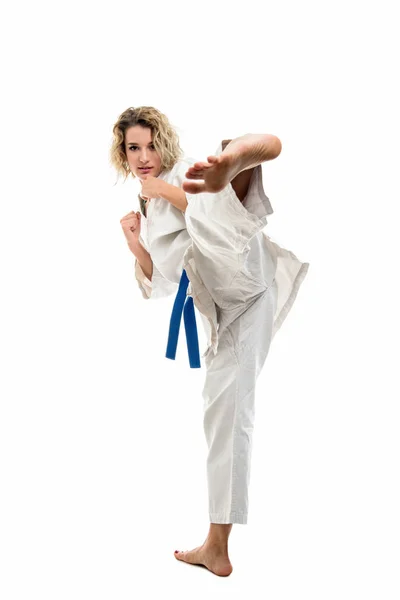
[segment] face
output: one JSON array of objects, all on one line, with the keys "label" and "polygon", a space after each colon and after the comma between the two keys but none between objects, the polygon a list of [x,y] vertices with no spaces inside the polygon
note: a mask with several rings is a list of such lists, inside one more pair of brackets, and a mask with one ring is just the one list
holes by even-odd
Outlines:
[{"label": "face", "polygon": [[127,129],[125,133],[125,150],[129,166],[134,175],[141,180],[147,175],[157,177],[161,171],[161,160],[152,143],[152,133],[150,128],[137,125]]}]

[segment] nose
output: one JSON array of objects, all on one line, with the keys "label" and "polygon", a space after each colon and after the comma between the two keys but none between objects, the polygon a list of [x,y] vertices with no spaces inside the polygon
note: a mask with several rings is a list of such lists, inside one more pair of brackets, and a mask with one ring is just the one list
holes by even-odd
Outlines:
[{"label": "nose", "polygon": [[139,158],[140,162],[144,164],[148,162],[147,153],[146,149],[142,149],[140,153],[140,157]]}]

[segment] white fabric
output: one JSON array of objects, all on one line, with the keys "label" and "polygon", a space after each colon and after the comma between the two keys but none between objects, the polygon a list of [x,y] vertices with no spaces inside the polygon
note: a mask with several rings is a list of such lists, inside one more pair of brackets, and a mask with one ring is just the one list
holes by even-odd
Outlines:
[{"label": "white fabric", "polygon": [[[145,275],[136,259],[135,261],[135,274],[139,285],[145,298],[159,298],[169,296],[177,291],[183,267],[183,256],[191,241],[186,228],[185,214],[167,201],[161,198],[152,198],[148,204],[147,209],[147,218],[142,215],[142,220],[140,240],[143,245],[149,252],[153,261],[153,273],[151,282]],[[178,161],[171,171],[163,171],[158,177],[177,187],[182,187],[186,172],[196,160],[185,157]]]},{"label": "white fabric", "polygon": [[[155,299],[176,294],[182,270],[185,267],[190,282],[187,294],[193,296],[195,306],[199,310],[208,338],[207,348],[202,357],[210,351],[216,352],[218,344],[216,307],[210,294],[197,274],[196,267],[191,248],[192,241],[187,228],[187,219],[190,213],[190,206],[194,200],[200,207],[200,199],[207,211],[203,220],[205,227],[210,228],[211,222],[207,216],[212,205],[222,200],[222,196],[228,194],[247,211],[235,210],[239,217],[250,213],[249,219],[261,221],[258,234],[252,238],[248,255],[247,268],[250,274],[270,283],[275,278],[277,284],[278,296],[273,328],[273,338],[288,315],[309,267],[309,263],[303,263],[290,251],[282,247],[261,229],[267,224],[266,216],[274,213],[271,204],[263,189],[262,176],[261,165],[255,168],[246,198],[240,203],[230,183],[220,194],[186,194],[188,206],[185,214],[162,198],[153,198],[148,205],[147,218],[142,216],[141,243],[149,252],[153,261],[153,273],[151,282],[145,275],[135,258],[135,276],[144,299]],[[181,188],[188,168],[197,160],[189,157],[182,157],[171,170],[162,172],[159,177],[171,184]],[[213,248],[211,229],[208,233],[210,240],[210,257],[218,249]],[[222,152],[222,143],[216,150],[216,156]],[[229,221],[226,217],[226,229],[230,229]]]},{"label": "white fabric", "polygon": [[276,281],[270,287],[255,298],[239,317],[231,321],[228,313],[227,320],[230,324],[226,326],[220,326],[218,352],[209,354],[205,359],[207,368],[205,381],[203,389],[204,413],[203,425],[208,447],[207,468],[209,518],[211,523],[247,523],[249,504],[249,491],[255,410],[256,382],[267,357],[272,339],[273,316],[276,308]]},{"label": "white fabric", "polygon": [[[196,195],[187,194],[188,206],[184,214],[165,200],[155,199],[150,201],[146,226],[142,232],[154,264],[152,282],[146,278],[137,263],[135,272],[144,297],[160,297],[176,292],[182,271],[186,270],[190,283],[187,291],[202,316],[208,338],[207,350],[203,355],[207,370],[203,391],[204,407],[204,429],[208,446],[207,471],[209,498],[209,516],[212,523],[247,523],[248,511],[248,493],[253,433],[256,381],[268,354],[271,342],[290,310],[309,265],[298,260],[293,253],[281,247],[262,232],[273,209],[263,189],[261,165],[254,170],[246,199],[241,204],[230,184],[217,194],[204,193]],[[161,174],[166,181],[180,187],[185,178],[185,173],[192,162],[182,159],[170,173]],[[220,145],[217,155],[223,150]]]}]

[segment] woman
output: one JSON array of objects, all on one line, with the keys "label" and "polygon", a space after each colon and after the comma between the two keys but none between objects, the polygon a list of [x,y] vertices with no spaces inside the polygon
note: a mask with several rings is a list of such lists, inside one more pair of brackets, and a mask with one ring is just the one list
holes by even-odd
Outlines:
[{"label": "woman", "polygon": [[189,552],[175,552],[176,558],[192,564],[203,564],[215,574],[227,577],[232,571],[228,553],[228,539],[233,523],[247,523],[256,381],[266,359],[272,339],[288,314],[310,264],[300,262],[293,253],[282,248],[262,232],[273,209],[263,189],[261,164],[278,156],[281,150],[280,140],[272,134],[250,134],[221,142],[216,152],[203,163],[183,156],[177,135],[165,115],[151,106],[124,110],[114,125],[111,163],[125,178],[130,174],[139,179],[141,212],[131,212],[120,220],[130,249],[135,256],[135,275],[144,298],[163,297],[175,293],[185,273],[190,283],[188,293],[202,316],[208,338],[208,346],[205,353],[206,375],[203,391],[204,407],[204,429],[208,446],[207,470],[209,501],[210,530],[203,545]]}]

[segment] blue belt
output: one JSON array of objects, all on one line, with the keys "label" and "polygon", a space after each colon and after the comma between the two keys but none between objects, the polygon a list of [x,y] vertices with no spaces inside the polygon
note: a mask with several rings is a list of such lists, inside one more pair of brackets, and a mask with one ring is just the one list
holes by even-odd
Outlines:
[{"label": "blue belt", "polygon": [[170,322],[168,341],[167,346],[166,357],[175,361],[182,311],[184,315],[184,323],[185,327],[190,368],[201,368],[200,361],[198,338],[194,306],[192,297],[186,296],[186,292],[189,282],[185,269],[183,270],[173,307]]}]

